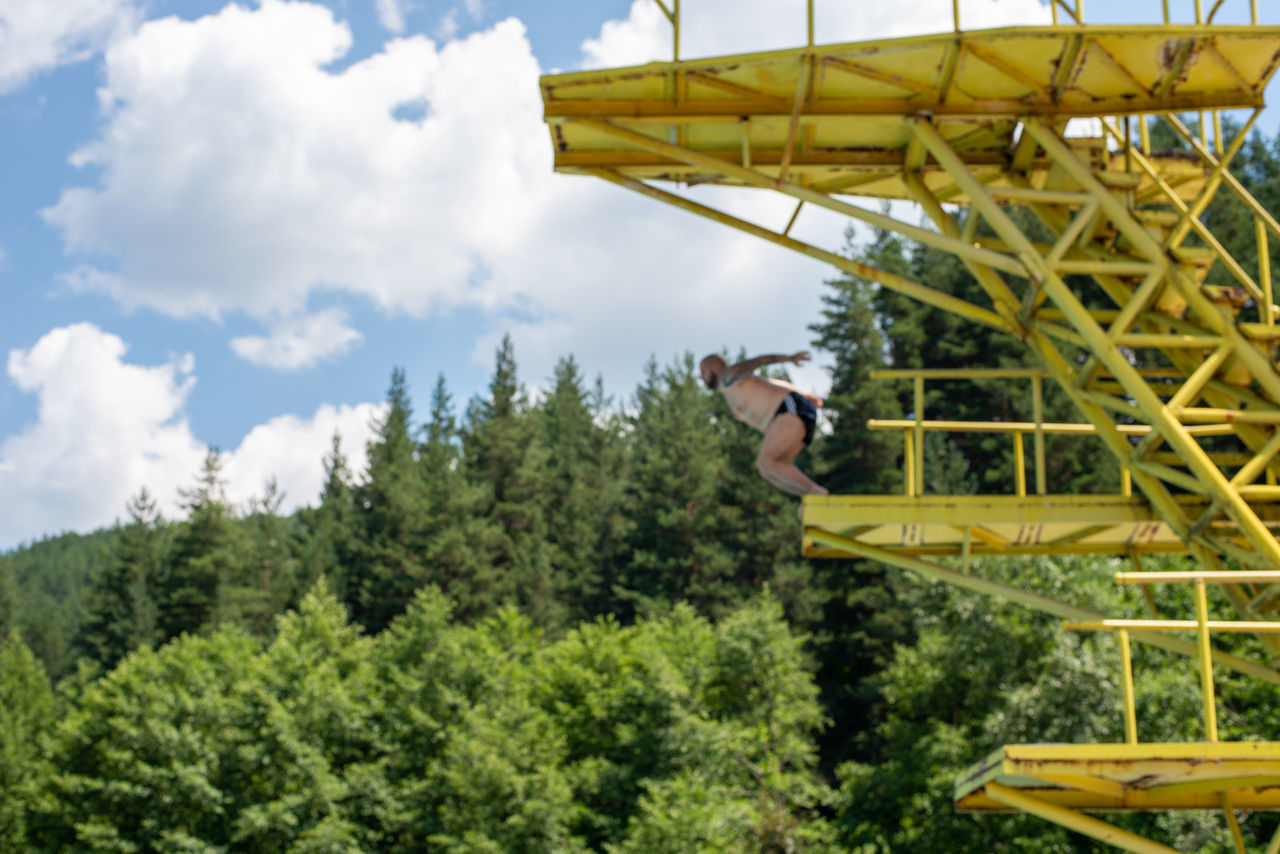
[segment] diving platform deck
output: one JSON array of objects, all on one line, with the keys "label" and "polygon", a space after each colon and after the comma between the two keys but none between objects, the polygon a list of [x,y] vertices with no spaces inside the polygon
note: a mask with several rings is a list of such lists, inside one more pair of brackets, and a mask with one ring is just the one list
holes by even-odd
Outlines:
[{"label": "diving platform deck", "polygon": [[[862,553],[861,546],[912,556],[1093,554],[1108,555],[1188,553],[1188,546],[1144,497],[1119,495],[955,496],[808,496],[803,501],[804,555],[823,559]],[[1200,496],[1184,495],[1177,498],[1191,519],[1199,517],[1208,506],[1208,500]],[[1273,531],[1280,530],[1280,502],[1257,505],[1260,517]],[[1211,533],[1227,541],[1239,533],[1228,519],[1213,521]]]},{"label": "diving platform deck", "polygon": [[1182,744],[1015,744],[1003,746],[972,766],[956,782],[955,803],[960,812],[1017,812],[1006,791],[1064,809],[1087,810],[1222,809],[1222,795],[1227,794],[1234,809],[1280,809],[1280,744],[1273,741],[1201,741]]},{"label": "diving platform deck", "polygon": [[[1005,28],[849,43],[549,75],[541,79],[545,118],[551,130],[556,171],[620,179],[759,186],[756,177],[796,183],[822,192],[886,198],[916,199],[904,171],[919,170],[924,184],[944,201],[966,205],[971,200],[921,147],[903,116],[931,115],[944,139],[991,191],[1010,193],[1054,185],[1049,158],[1032,158],[1021,165],[1026,183],[1014,187],[1006,174],[1021,120],[1033,116],[1058,124],[1072,118],[1224,108],[1260,108],[1266,83],[1279,63],[1280,28],[1252,26],[1092,26]],[[1121,152],[1108,150],[1099,140],[1072,142],[1081,157],[1140,197],[1159,196],[1161,189],[1151,176],[1139,174]],[[1152,155],[1159,176],[1186,202],[1202,191],[1206,172],[1196,157]]]},{"label": "diving platform deck", "polygon": [[1082,744],[1039,744],[1002,746],[968,769],[956,782],[955,797],[956,809],[966,812],[1017,812],[1023,807],[1014,805],[1019,796],[1053,807],[1079,811],[1131,811],[1201,809],[1222,810],[1222,794],[1228,795],[1232,808],[1244,810],[1280,810],[1280,742],[1200,742],[1196,743]]}]

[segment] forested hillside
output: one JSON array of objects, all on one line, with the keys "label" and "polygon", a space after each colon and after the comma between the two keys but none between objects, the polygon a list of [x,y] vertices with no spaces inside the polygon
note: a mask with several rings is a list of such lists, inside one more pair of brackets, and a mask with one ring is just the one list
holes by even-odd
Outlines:
[{"label": "forested hillside", "polygon": [[[1032,818],[955,815],[950,795],[956,773],[1001,743],[1122,740],[1113,639],[1064,633],[1053,620],[869,563],[801,559],[795,501],[767,486],[754,469],[759,438],[700,385],[693,353],[647,364],[639,387],[615,398],[567,353],[549,379],[521,377],[510,341],[501,344],[486,394],[459,406],[444,377],[410,378],[394,370],[364,471],[351,471],[340,435],[323,461],[325,487],[315,506],[284,517],[272,483],[249,507],[228,504],[214,451],[183,493],[184,519],[161,519],[151,494],[136,495],[113,530],[48,538],[0,558],[0,851],[901,852],[1087,852],[1102,846]],[[900,436],[865,430],[865,420],[909,414],[910,387],[867,380],[880,367],[1031,365],[1022,343],[911,302],[859,279],[832,280],[812,340],[834,366],[823,434],[798,463],[836,493],[898,493],[902,487]],[[1182,660],[1139,646],[1135,652],[1140,730],[1145,741],[1195,739],[1200,725],[1195,676]],[[1145,605],[1113,589],[1107,559],[984,561],[975,570],[1115,615],[1142,616]],[[925,489],[935,493],[1013,492],[1012,449],[1004,436],[929,434]],[[968,298],[978,287],[953,258],[881,233],[847,251],[863,260]],[[1030,419],[1025,383],[933,384],[926,412],[938,419]],[[1051,492],[1115,492],[1119,469],[1089,437],[1050,437]],[[1223,738],[1277,738],[1280,710],[1272,688],[1223,674]],[[1187,850],[1232,850],[1216,817],[1191,815],[1118,817]],[[1237,159],[1237,174],[1274,211],[1280,162],[1275,141],[1255,136]],[[1253,233],[1230,202],[1206,212],[1231,250],[1251,266]],[[1264,845],[1277,821],[1261,813],[1244,819],[1246,838]],[[1061,395],[1048,394],[1047,418],[1079,420]],[[1224,640],[1241,654],[1262,657],[1249,637]],[[1160,593],[1170,614],[1180,607],[1177,590]],[[425,408],[415,404],[414,382],[429,387]]]}]

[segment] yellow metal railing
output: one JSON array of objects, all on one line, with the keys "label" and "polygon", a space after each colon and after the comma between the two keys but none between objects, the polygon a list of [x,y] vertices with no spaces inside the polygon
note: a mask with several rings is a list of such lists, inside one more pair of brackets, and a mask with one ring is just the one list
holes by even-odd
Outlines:
[{"label": "yellow metal railing", "polygon": [[[1244,583],[1269,584],[1280,582],[1280,571],[1177,571],[1173,572],[1116,572],[1114,578],[1118,585],[1145,585],[1162,584],[1193,584],[1195,603],[1195,620],[1123,619],[1063,623],[1065,629],[1075,631],[1104,631],[1117,633],[1121,660],[1122,706],[1126,744],[1138,744],[1136,706],[1130,648],[1130,631],[1161,632],[1195,631],[1204,734],[1206,742],[1217,743],[1219,739],[1210,634],[1214,632],[1280,635],[1280,622],[1251,620],[1223,621],[1208,619],[1207,584],[1214,583],[1223,585]],[[1222,809],[1236,850],[1242,854],[1247,851],[1229,794],[1223,790],[1220,795]],[[1268,854],[1280,852],[1280,831],[1276,832],[1267,849]]]},{"label": "yellow metal railing", "polygon": [[[1025,435],[1033,436],[1033,473],[1036,495],[1047,494],[1045,435],[1098,435],[1095,426],[1088,423],[1050,422],[1044,421],[1043,383],[1048,370],[1029,368],[1001,369],[889,369],[869,372],[872,380],[911,380],[913,384],[913,409],[911,419],[869,419],[866,426],[873,430],[901,430],[904,443],[904,494],[913,497],[924,495],[924,435],[928,432],[971,433],[1010,433],[1012,438],[1015,473],[1015,494],[1025,497],[1027,493]],[[1032,422],[1012,421],[969,421],[929,420],[925,418],[925,381],[931,380],[1026,379],[1031,383],[1033,418]],[[1186,429],[1195,436],[1219,436],[1233,434],[1232,424],[1222,423],[1189,425]],[[1252,458],[1241,454],[1210,454],[1218,464],[1242,465]],[[1123,435],[1145,437],[1151,433],[1152,427],[1140,424],[1116,426]],[[1121,495],[1132,495],[1131,475],[1127,467],[1121,467]],[[1176,456],[1153,455],[1148,464],[1163,465],[1177,461]],[[1161,376],[1165,373],[1158,370],[1150,373]]]},{"label": "yellow metal railing", "polygon": [[1119,635],[1121,657],[1123,694],[1122,711],[1125,723],[1126,743],[1137,743],[1135,702],[1133,690],[1132,662],[1129,653],[1129,631],[1181,632],[1196,631],[1204,730],[1206,741],[1215,742],[1219,739],[1209,637],[1211,632],[1266,634],[1280,634],[1280,622],[1251,620],[1235,621],[1208,620],[1207,584],[1272,583],[1280,582],[1280,572],[1268,571],[1142,571],[1114,573],[1115,583],[1122,585],[1188,584],[1194,585],[1196,616],[1194,620],[1128,619],[1064,622],[1064,628],[1074,631],[1114,631]]}]

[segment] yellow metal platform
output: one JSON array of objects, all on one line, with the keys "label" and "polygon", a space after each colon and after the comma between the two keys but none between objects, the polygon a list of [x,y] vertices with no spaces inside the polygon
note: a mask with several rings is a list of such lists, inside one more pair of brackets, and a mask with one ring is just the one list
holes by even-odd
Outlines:
[{"label": "yellow metal platform", "polygon": [[1012,745],[1001,747],[967,770],[957,781],[954,797],[959,810],[971,812],[1011,812],[1017,809],[989,791],[994,784],[1049,804],[1076,810],[1116,811],[1135,810],[1222,809],[1221,794],[1227,793],[1235,809],[1280,810],[1280,742],[1201,742],[1169,744],[1090,744]]},{"label": "yellow metal platform", "polygon": [[[1013,555],[1092,554],[1111,555],[1188,553],[1188,546],[1143,497],[1115,495],[973,496],[927,496],[918,497],[898,496],[839,496],[809,497],[804,503],[804,555],[817,558],[849,556],[837,543],[842,540],[909,555]],[[1183,495],[1177,500],[1189,513],[1199,517],[1208,506],[1208,500],[1200,496]],[[1266,525],[1280,531],[1280,501],[1257,508]],[[1213,535],[1227,539],[1240,535],[1228,521],[1218,520]]]},{"label": "yellow metal platform", "polygon": [[[541,81],[546,119],[552,130],[556,171],[592,174],[602,168],[633,179],[752,186],[753,180],[717,168],[717,162],[749,167],[766,176],[836,193],[915,199],[902,171],[917,151],[904,115],[930,114],[944,139],[990,187],[1011,187],[1005,172],[1022,116],[1042,116],[1050,120],[1170,110],[1261,106],[1263,86],[1276,68],[1280,28],[1244,27],[1093,26],[1001,29],[823,46],[802,49],[544,76]],[[1203,186],[1205,171],[1195,157],[1156,156],[1159,172],[1184,200],[1192,200]],[[1071,143],[1082,156],[1123,180],[1124,156],[1094,140]],[[922,161],[924,183],[947,201],[969,202],[943,171]],[[1029,185],[1041,189],[1050,179],[1051,160],[1040,158],[1027,165]],[[654,148],[643,137],[707,156],[700,164]],[[1139,195],[1160,192],[1150,176],[1134,175]]]}]

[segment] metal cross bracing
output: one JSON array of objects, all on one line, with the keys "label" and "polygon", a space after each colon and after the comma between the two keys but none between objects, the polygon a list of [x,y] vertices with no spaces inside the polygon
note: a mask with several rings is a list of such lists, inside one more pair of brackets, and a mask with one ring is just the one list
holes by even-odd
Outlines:
[{"label": "metal cross bracing", "polygon": [[[810,2],[808,45],[798,49],[544,76],[540,83],[558,171],[599,178],[814,258],[930,305],[1022,339],[1044,367],[1031,373],[1037,408],[1031,423],[986,425],[928,422],[917,371],[914,418],[875,426],[903,431],[907,471],[903,497],[806,497],[803,513],[806,555],[867,557],[1024,605],[1081,625],[1102,626],[1107,617],[981,577],[969,564],[975,554],[1126,554],[1140,570],[1143,554],[1183,552],[1199,563],[1203,583],[1216,584],[1277,662],[1280,648],[1271,618],[1280,606],[1280,485],[1280,373],[1275,364],[1279,335],[1268,248],[1280,226],[1229,169],[1264,105],[1262,93],[1280,61],[1280,27],[1257,25],[1257,3],[1251,3],[1252,26],[1213,25],[1221,0],[1189,25],[1156,26],[1085,26],[1079,1],[1053,0],[1054,26],[962,32],[957,1],[954,33],[833,45],[815,45]],[[1231,805],[1280,809],[1270,792],[1280,776],[1280,743],[1182,745],[1177,757],[1152,745],[1064,746],[1053,757],[1011,746],[976,773],[991,802],[970,798],[964,809],[1021,808],[1136,852],[1173,850],[1100,825],[1079,811],[1107,807],[1097,796],[1125,792],[1124,809],[1220,806],[1236,829]],[[816,206],[956,255],[979,283],[985,299],[973,302],[800,240],[791,230],[805,205]],[[932,429],[997,429],[1012,435],[1019,475],[1013,496],[927,496],[923,488],[923,433]],[[1045,495],[1043,439],[1054,432],[1085,432],[1103,441],[1125,473],[1120,496]],[[706,183],[779,192],[797,203],[788,223],[771,227],[744,220],[678,189]],[[1193,643],[1162,624],[1125,627],[1124,636],[1280,685],[1275,667],[1209,648],[1206,623]],[[1232,256],[1200,217],[1224,193],[1235,196],[1253,217],[1258,262],[1247,266]],[[1039,383],[1054,382],[1084,418],[1073,425],[1043,421]],[[856,196],[917,202],[934,225],[928,229],[854,202]],[[1150,120],[1166,121],[1188,150],[1155,152],[1147,130]],[[1019,791],[1030,767],[1066,762],[1042,792]],[[1053,237],[1038,242],[1008,212],[1013,205],[1030,210]],[[1228,145],[1218,113],[1225,108],[1251,111]],[[1095,118],[1101,132],[1090,139],[1065,135],[1068,121]],[[679,56],[680,4],[659,2],[675,30],[674,55]],[[1027,494],[1024,436],[1034,444],[1034,494]],[[1238,784],[1223,801],[1211,781],[1216,767]],[[1101,309],[1087,300],[1082,276],[1111,303]],[[1139,766],[1155,775],[1145,788],[1125,775]],[[1177,115],[1200,112],[1194,132]],[[1254,574],[1226,575],[1229,561]]]},{"label": "metal cross bracing", "polygon": [[[1280,547],[1260,506],[1280,498],[1275,457],[1280,445],[1280,375],[1274,364],[1276,329],[1266,248],[1280,226],[1230,173],[1229,166],[1263,105],[1262,94],[1280,55],[1280,27],[1162,25],[1116,27],[1070,26],[952,33],[547,76],[541,82],[558,171],[593,175],[811,256],[927,303],[1023,339],[1127,471],[1156,514],[1202,564],[1218,569],[1225,555],[1257,568],[1280,568]],[[656,185],[661,182],[722,184],[767,189],[842,214],[957,255],[987,294],[979,305],[799,240],[786,228],[768,229]],[[1208,203],[1223,191],[1237,195],[1255,216],[1261,267],[1246,271],[1198,219]],[[1179,122],[1177,110],[1252,108],[1252,116],[1229,147],[1207,145]],[[1134,115],[1144,129],[1148,115],[1159,115],[1190,143],[1192,153],[1159,153],[1131,139]],[[936,230],[913,225],[847,200],[854,194],[914,200],[928,213]],[[1229,466],[1199,444],[1202,432],[1230,432],[1247,461]],[[1006,211],[1008,205],[1025,205],[1056,235],[1052,243],[1034,242]],[[1109,309],[1090,308],[1067,280],[1088,275],[1115,304]],[[1231,600],[1246,617],[1276,599],[1259,591],[1227,587]],[[1064,138],[1066,121],[1101,114],[1104,138]],[[1161,364],[1177,377],[1153,382],[1135,364]],[[1123,428],[1129,422],[1147,426],[1149,432],[1137,442]],[[1084,347],[1092,356],[1079,365],[1063,352]],[[947,205],[968,206],[962,222]],[[1201,504],[1179,500],[1182,493],[1202,497]],[[997,236],[979,237],[982,222]]]}]

